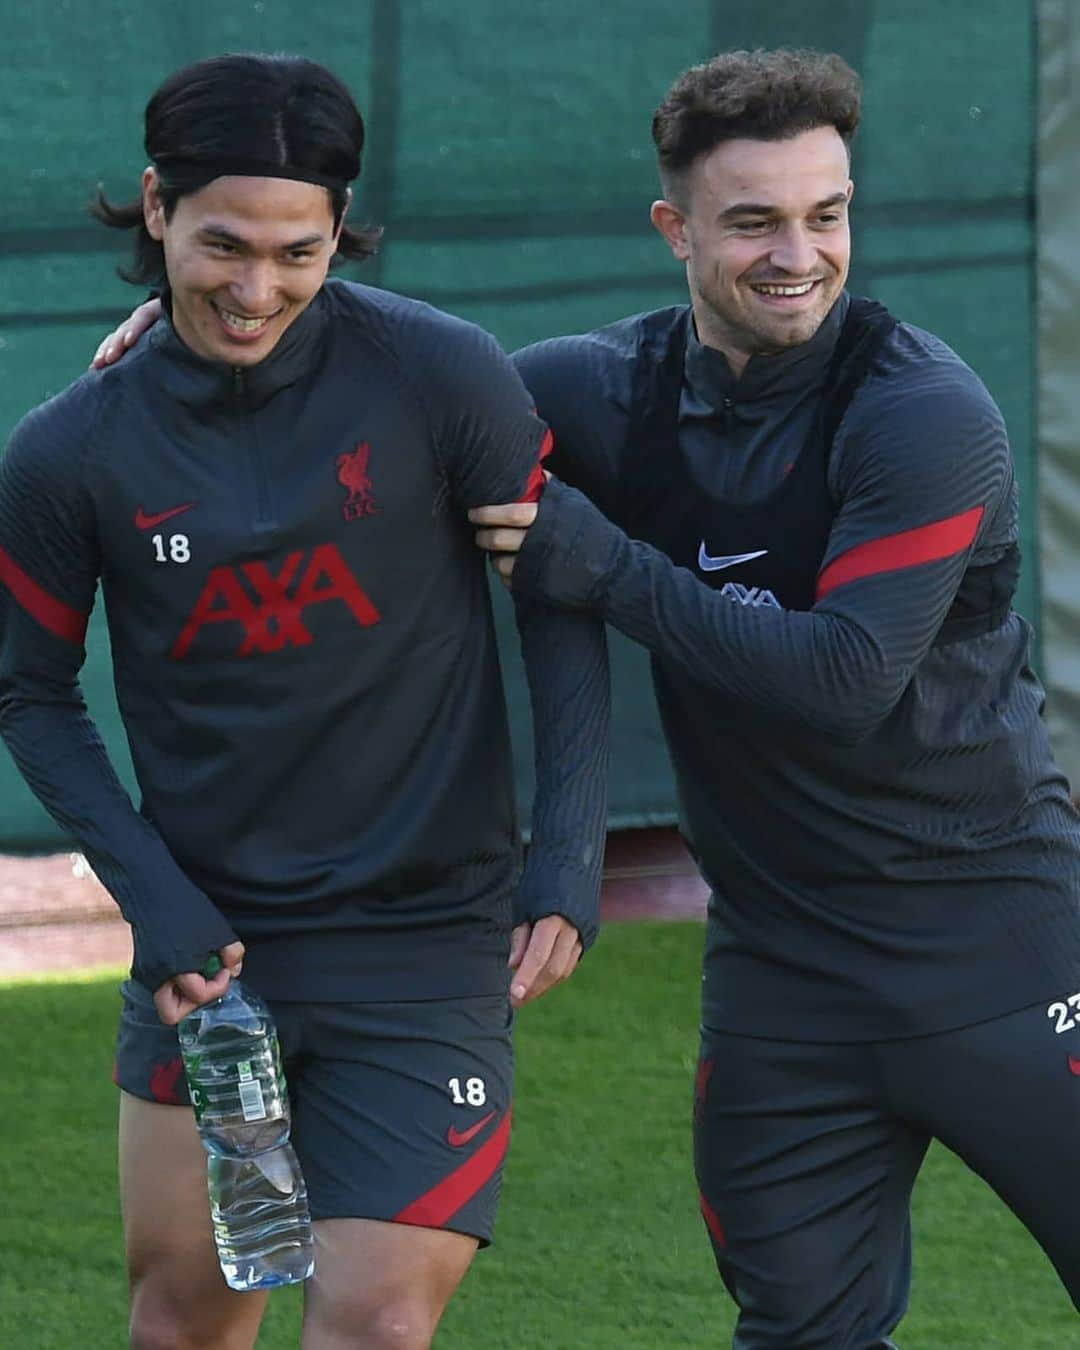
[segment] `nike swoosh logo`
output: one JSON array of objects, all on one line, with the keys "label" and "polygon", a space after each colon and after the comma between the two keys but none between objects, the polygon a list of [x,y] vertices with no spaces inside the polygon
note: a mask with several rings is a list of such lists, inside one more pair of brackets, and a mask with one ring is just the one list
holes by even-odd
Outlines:
[{"label": "nike swoosh logo", "polygon": [[143,531],[151,529],[195,507],[198,503],[190,502],[161,512],[152,514],[146,514],[140,505],[135,514],[135,524],[138,529]]},{"label": "nike swoosh logo", "polygon": [[732,555],[711,556],[707,553],[703,539],[699,547],[698,566],[703,571],[719,571],[766,555],[767,550],[762,550]]},{"label": "nike swoosh logo", "polygon": [[450,1145],[456,1148],[462,1147],[472,1140],[494,1117],[497,1112],[493,1111],[464,1131],[459,1131],[453,1126],[449,1127],[446,1135],[447,1141]]}]

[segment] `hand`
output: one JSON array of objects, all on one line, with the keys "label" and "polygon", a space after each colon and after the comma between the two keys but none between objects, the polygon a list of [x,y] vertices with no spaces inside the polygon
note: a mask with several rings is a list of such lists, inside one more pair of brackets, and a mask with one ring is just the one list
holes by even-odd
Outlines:
[{"label": "hand", "polygon": [[245,947],[241,942],[234,942],[222,948],[218,953],[223,967],[211,980],[196,972],[187,972],[176,975],[159,987],[154,993],[153,1000],[161,1021],[166,1025],[176,1025],[185,1016],[196,1008],[223,996],[232,978],[240,977]]},{"label": "hand", "polygon": [[569,978],[577,966],[582,954],[582,943],[576,927],[561,915],[553,914],[539,920],[534,924],[522,924],[513,929],[509,966],[515,973],[511,985],[511,1005],[516,1008],[543,995],[551,988]]},{"label": "hand", "polygon": [[91,363],[91,368],[101,369],[116,361],[155,323],[162,313],[161,299],[154,297],[135,308],[129,316],[101,342]]},{"label": "hand", "polygon": [[518,502],[474,508],[468,512],[468,518],[474,524],[484,527],[475,532],[476,545],[492,554],[492,564],[508,586],[512,576],[516,555],[523,543],[529,526],[535,521],[538,508],[536,503]]}]

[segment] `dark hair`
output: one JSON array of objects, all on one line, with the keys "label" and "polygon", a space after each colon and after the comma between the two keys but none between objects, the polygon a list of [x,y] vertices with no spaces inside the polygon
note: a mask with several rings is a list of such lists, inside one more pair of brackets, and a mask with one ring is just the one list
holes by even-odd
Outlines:
[{"label": "dark hair", "polygon": [[[144,150],[157,169],[166,220],[179,200],[244,160],[267,165],[267,177],[280,167],[284,175],[327,184],[335,225],[342,220],[348,202],[347,184],[359,175],[364,137],[363,119],[347,88],[323,66],[299,56],[243,53],[222,55],[195,63],[170,75],[151,97],[145,108]],[[136,230],[133,265],[118,270],[124,279],[147,286],[165,281],[164,251],[146,230],[141,198],[122,206],[111,204],[100,185],[90,213],[109,227]],[[382,230],[375,228],[350,229],[342,228],[334,261],[366,258],[375,252]]]},{"label": "dark hair", "polygon": [[838,54],[791,49],[722,52],[706,63],[689,68],[676,80],[653,115],[652,130],[665,192],[678,187],[694,162],[726,140],[741,138],[775,141],[787,139],[822,126],[833,126],[849,146],[858,126],[861,109],[861,88],[858,76]]}]

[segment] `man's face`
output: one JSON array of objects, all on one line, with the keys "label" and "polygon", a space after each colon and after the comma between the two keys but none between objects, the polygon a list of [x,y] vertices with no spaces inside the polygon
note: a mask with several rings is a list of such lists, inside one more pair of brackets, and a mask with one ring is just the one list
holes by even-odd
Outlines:
[{"label": "man's face", "polygon": [[143,179],[144,213],[149,233],[163,245],[177,334],[197,354],[238,367],[252,366],[265,359],[323,285],[337,242],[329,191],[315,184],[276,178],[224,176],[179,199],[168,221],[158,198],[155,170],[147,169]]},{"label": "man's face", "polygon": [[845,286],[850,258],[848,206],[852,191],[847,151],[842,139],[832,126],[817,128],[784,141],[741,139],[724,142],[694,164],[686,176],[686,201],[654,203],[652,219],[686,269],[700,340],[724,352],[738,375],[751,355],[776,353],[811,338]]}]

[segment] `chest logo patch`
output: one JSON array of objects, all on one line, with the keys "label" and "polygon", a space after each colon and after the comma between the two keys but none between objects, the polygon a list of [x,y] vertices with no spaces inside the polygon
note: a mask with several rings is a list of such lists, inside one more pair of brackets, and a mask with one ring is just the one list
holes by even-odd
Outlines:
[{"label": "chest logo patch", "polygon": [[189,502],[155,513],[147,513],[141,505],[137,508],[134,519],[135,527],[141,531],[153,529],[169,520],[182,514],[194,508],[199,503]]},{"label": "chest logo patch", "polygon": [[324,544],[309,552],[299,549],[288,554],[276,575],[262,561],[250,561],[237,566],[214,567],[171,652],[172,660],[183,661],[204,626],[226,624],[239,628],[244,636],[234,655],[243,657],[277,652],[289,646],[308,646],[315,636],[304,620],[306,609],[333,601],[340,603],[360,627],[377,624],[381,614],[355,578],[335,544]]},{"label": "chest logo patch", "polygon": [[738,554],[712,556],[708,554],[704,539],[699,546],[698,563],[700,570],[707,572],[723,570],[767,555],[767,550],[760,550]]},{"label": "chest logo patch", "polygon": [[346,522],[371,516],[379,512],[373,495],[371,479],[368,472],[370,446],[369,442],[360,442],[352,452],[341,453],[336,460],[338,480],[349,494],[342,508]]}]

